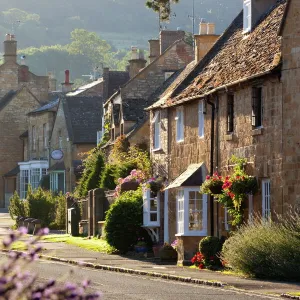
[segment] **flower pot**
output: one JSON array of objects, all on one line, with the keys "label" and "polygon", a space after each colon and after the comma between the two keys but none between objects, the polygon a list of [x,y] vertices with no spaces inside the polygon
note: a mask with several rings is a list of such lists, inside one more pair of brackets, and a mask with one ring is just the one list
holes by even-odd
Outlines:
[{"label": "flower pot", "polygon": [[159,252],[161,248],[161,246],[153,246],[152,248],[154,256],[154,257],[159,258]]},{"label": "flower pot", "polygon": [[147,246],[136,246],[138,245],[134,246],[136,254],[137,253],[147,253],[148,249]]},{"label": "flower pot", "polygon": [[214,185],[209,188],[212,194],[217,194],[215,195],[220,194],[222,193],[222,184],[218,184],[220,185]]},{"label": "flower pot", "polygon": [[129,182],[125,182],[121,184],[121,192],[129,191],[134,190],[134,191],[138,189],[139,185],[139,183],[135,181],[127,181]]}]

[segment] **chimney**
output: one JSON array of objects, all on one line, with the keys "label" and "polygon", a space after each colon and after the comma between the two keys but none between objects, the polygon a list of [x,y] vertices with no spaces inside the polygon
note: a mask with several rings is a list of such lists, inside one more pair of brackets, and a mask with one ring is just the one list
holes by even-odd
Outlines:
[{"label": "chimney", "polygon": [[53,74],[51,73],[53,72],[48,72],[49,88],[49,92],[54,91],[56,91],[56,87],[57,81]]},{"label": "chimney", "polygon": [[219,37],[220,36],[215,34],[215,24],[213,23],[207,23],[203,20],[202,19],[199,25],[199,35],[195,35],[195,60],[198,62],[206,55],[215,43]]},{"label": "chimney", "polygon": [[244,33],[247,33],[252,31],[257,24],[257,23],[263,15],[269,11],[277,2],[277,0],[243,0],[243,23]]},{"label": "chimney", "polygon": [[71,91],[72,89],[72,87],[73,83],[70,83],[70,72],[69,70],[65,70],[65,82],[61,84],[62,86],[62,92],[66,93]]},{"label": "chimney", "polygon": [[160,54],[161,54],[166,51],[167,47],[168,48],[177,41],[180,40],[184,39],[185,35],[185,32],[181,30],[174,31],[168,30],[162,30],[160,33]]},{"label": "chimney", "polygon": [[151,40],[147,41],[149,42],[149,49],[150,53],[149,58],[151,64],[160,54],[160,41],[158,40]]},{"label": "chimney", "polygon": [[142,69],[145,67],[147,62],[144,57],[144,51],[140,49],[139,52],[137,48],[138,47],[132,47],[131,54],[131,60],[129,60],[130,67],[129,68],[129,72],[130,78],[132,78],[136,76],[140,71]]},{"label": "chimney", "polygon": [[4,56],[3,54],[4,59],[4,63],[10,62],[17,63],[17,41],[15,40],[15,36],[12,34],[6,34],[6,38],[4,42]]}]

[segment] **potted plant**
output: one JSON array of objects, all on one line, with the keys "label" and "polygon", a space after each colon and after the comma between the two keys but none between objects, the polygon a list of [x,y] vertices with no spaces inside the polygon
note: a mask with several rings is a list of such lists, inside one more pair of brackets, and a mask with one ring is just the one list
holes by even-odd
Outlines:
[{"label": "potted plant", "polygon": [[176,261],[177,259],[177,252],[170,244],[166,243],[162,247],[159,252],[159,256],[162,261]]},{"label": "potted plant", "polygon": [[149,188],[151,192],[151,196],[154,197],[156,197],[159,191],[161,191],[164,185],[164,183],[163,185],[164,179],[161,177],[156,177],[158,178],[153,178],[149,179],[146,183],[146,188]]},{"label": "potted plant", "polygon": [[138,238],[138,242],[137,243],[134,247],[136,253],[146,253],[148,250],[147,244],[144,239],[143,236],[142,238]]},{"label": "potted plant", "polygon": [[201,193],[204,194],[208,194],[217,195],[222,193],[222,187],[224,183],[223,180],[222,176],[220,176],[217,172],[212,175],[214,176],[206,176],[206,180],[203,183],[200,188]]},{"label": "potted plant", "polygon": [[152,247],[152,250],[155,258],[159,258],[159,252],[162,247],[162,244],[158,243],[156,245],[155,243]]}]

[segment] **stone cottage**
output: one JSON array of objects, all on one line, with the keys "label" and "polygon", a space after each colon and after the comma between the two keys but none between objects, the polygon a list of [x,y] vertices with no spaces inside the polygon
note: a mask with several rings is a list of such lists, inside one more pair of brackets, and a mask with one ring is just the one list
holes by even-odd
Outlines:
[{"label": "stone cottage", "polygon": [[130,143],[135,144],[149,144],[148,138],[149,134],[149,119],[144,109],[151,104],[151,95],[174,73],[180,69],[184,68],[187,64],[193,60],[193,47],[184,41],[185,31],[169,31],[165,30],[160,32],[160,40],[149,40],[150,48],[150,64],[146,66],[146,61],[143,52],[132,46],[132,56],[129,62],[129,68],[130,80],[117,91],[104,105],[104,113],[110,122],[111,130],[111,139],[107,146],[111,145],[119,135],[126,135]]},{"label": "stone cottage", "polygon": [[23,160],[23,141],[19,137],[25,134],[28,128],[28,122],[27,113],[43,105],[48,101],[49,81],[48,76],[38,76],[30,72],[24,58],[20,64],[17,63],[17,42],[14,35],[7,34],[4,43],[4,54],[3,56],[4,62],[0,67],[0,129],[0,136],[1,140],[0,149],[0,207],[7,207],[11,194],[17,187],[17,182],[15,178],[16,168],[18,162]]},{"label": "stone cottage", "polygon": [[[299,88],[297,82],[299,78],[299,33],[295,24],[299,23],[300,4],[297,0],[283,1],[271,0],[262,2],[257,0],[245,0],[243,10],[226,30],[204,57],[179,78],[177,83],[151,107],[151,153],[155,166],[155,174],[167,174],[169,183],[163,194],[162,212],[163,218],[159,227],[164,233],[164,241],[179,240],[179,262],[187,262],[196,250],[200,239],[206,235],[227,236],[230,227],[227,211],[211,197],[199,194],[199,188],[207,175],[217,171],[222,175],[228,175],[232,170],[230,159],[232,155],[247,159],[246,169],[249,174],[257,178],[259,185],[259,191],[255,196],[249,195],[245,211],[245,218],[251,220],[254,213],[260,213],[266,220],[278,214],[288,214],[290,208],[299,205],[298,148],[297,123],[300,115]],[[207,25],[200,24],[200,30]]]}]

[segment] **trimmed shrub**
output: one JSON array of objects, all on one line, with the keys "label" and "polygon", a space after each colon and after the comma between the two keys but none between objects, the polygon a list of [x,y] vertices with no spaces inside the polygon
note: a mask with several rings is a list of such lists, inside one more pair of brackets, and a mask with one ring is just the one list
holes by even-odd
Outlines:
[{"label": "trimmed shrub", "polygon": [[114,165],[107,164],[104,169],[101,177],[100,188],[111,190],[114,190],[116,186],[115,179],[116,181],[116,173],[117,167],[118,166]]},{"label": "trimmed shrub", "polygon": [[135,245],[138,239],[139,235],[139,229],[142,224],[143,215],[142,204],[143,206],[142,192],[140,188],[136,191],[130,191],[126,192],[119,196],[114,204],[112,204],[106,215],[106,226],[105,224],[106,236],[107,242],[118,250],[122,253],[125,253]]},{"label": "trimmed shrub", "polygon": [[199,244],[199,252],[203,254],[205,258],[209,258],[210,257],[215,256],[222,250],[222,246],[221,242],[218,237],[209,236],[202,239]]},{"label": "trimmed shrub", "polygon": [[26,199],[27,201],[28,209],[28,213],[31,218],[40,219],[43,227],[48,226],[51,224],[52,220],[54,220],[55,212],[55,199],[51,193],[47,191],[45,191],[40,188],[39,188],[33,192],[31,189],[28,190]]},{"label": "trimmed shrub", "polygon": [[55,214],[54,227],[58,229],[65,229],[66,225],[66,200],[65,196],[61,193],[59,195],[55,197]]},{"label": "trimmed shrub", "polygon": [[27,217],[28,215],[28,210],[26,204],[26,200],[21,200],[17,192],[15,192],[13,196],[10,199],[10,203],[8,209],[11,217],[14,221],[17,217]]},{"label": "trimmed shrub", "polygon": [[223,261],[235,270],[260,278],[280,279],[289,280],[300,280],[300,214],[291,212],[285,219],[279,217],[278,223],[262,221],[261,218],[256,218],[252,224],[247,224],[240,227],[224,244],[222,254]]}]

